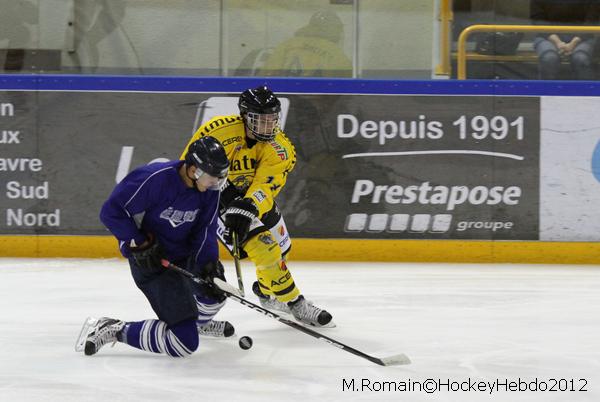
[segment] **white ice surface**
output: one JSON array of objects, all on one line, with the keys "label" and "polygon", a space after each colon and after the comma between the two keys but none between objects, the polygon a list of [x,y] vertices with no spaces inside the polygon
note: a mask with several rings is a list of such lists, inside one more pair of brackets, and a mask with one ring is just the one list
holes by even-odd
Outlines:
[{"label": "white ice surface", "polygon": [[[371,401],[393,400],[418,401],[600,401],[600,266],[465,265],[310,263],[289,263],[294,277],[305,295],[333,313],[337,328],[322,330],[325,334],[369,354],[382,357],[404,352],[414,361],[409,366],[381,367],[296,331],[230,300],[218,317],[232,321],[238,334],[252,336],[255,346],[246,352],[237,346],[237,338],[228,340],[202,339],[198,352],[186,359],[176,359],[140,351],[123,344],[104,348],[92,358],[74,352],[75,339],[86,316],[109,316],[127,320],[155,318],[147,302],[134,285],[125,260],[22,259],[0,259],[0,401],[105,401]],[[586,392],[440,392],[432,393],[359,390],[363,381],[378,382],[424,381],[429,378],[457,381],[536,380],[573,379],[576,390],[587,380]],[[250,288],[255,273],[247,264],[243,270],[246,288]],[[343,391],[343,380],[355,380],[358,391]],[[233,265],[227,263],[227,278],[235,285]]]}]

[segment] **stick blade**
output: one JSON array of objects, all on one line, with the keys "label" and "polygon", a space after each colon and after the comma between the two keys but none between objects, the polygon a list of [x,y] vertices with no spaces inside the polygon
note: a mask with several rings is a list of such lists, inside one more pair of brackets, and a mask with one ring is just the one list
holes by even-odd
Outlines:
[{"label": "stick blade", "polygon": [[404,354],[399,354],[395,355],[379,359],[381,362],[383,366],[404,365],[410,364],[411,362],[410,358]]},{"label": "stick blade", "polygon": [[224,281],[219,278],[214,278],[214,284],[220,289],[227,292],[232,294],[238,297],[243,297],[238,289],[232,286],[228,283]]}]

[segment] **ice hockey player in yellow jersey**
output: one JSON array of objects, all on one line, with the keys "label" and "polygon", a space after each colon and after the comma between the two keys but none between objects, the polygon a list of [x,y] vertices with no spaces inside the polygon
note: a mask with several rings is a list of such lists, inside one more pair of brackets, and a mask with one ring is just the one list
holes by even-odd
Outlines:
[{"label": "ice hockey player in yellow jersey", "polygon": [[332,326],[332,316],[326,311],[317,307],[305,299],[296,285],[286,264],[285,255],[291,247],[291,241],[284,221],[275,199],[286,183],[287,177],[296,163],[295,148],[279,127],[280,102],[270,89],[263,86],[244,91],[239,98],[240,115],[218,116],[203,124],[190,139],[191,143],[204,136],[214,137],[224,146],[230,163],[228,182],[221,192],[220,227],[218,233],[220,239],[231,251],[232,233],[236,233],[242,249],[242,257],[247,257],[254,263],[258,280],[253,285],[253,290],[264,307],[290,313],[300,322],[314,326]]}]

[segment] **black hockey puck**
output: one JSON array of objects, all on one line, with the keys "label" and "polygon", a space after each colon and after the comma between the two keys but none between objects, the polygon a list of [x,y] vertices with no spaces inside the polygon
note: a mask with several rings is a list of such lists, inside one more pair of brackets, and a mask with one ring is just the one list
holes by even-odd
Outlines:
[{"label": "black hockey puck", "polygon": [[239,345],[241,349],[247,350],[251,348],[253,344],[252,338],[251,338],[248,336],[244,336],[239,339]]}]

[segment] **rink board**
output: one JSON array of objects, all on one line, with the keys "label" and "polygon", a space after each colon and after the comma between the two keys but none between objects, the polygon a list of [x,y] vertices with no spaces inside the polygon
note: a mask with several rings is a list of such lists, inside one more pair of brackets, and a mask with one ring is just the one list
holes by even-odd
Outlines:
[{"label": "rink board", "polygon": [[322,80],[134,77],[30,76],[0,76],[0,243],[0,255],[15,256],[116,256],[116,245],[98,220],[98,211],[115,184],[134,167],[154,161],[178,158],[195,127],[214,116],[235,113],[238,91],[267,82],[282,98],[282,127],[296,147],[298,162],[278,200],[294,242],[294,258],[335,260],[424,261],[573,262],[598,263],[595,243],[600,237],[600,214],[594,206],[600,201],[600,167],[596,169],[597,144],[600,139],[600,88],[594,83],[545,82]]},{"label": "rink board", "polygon": [[[426,262],[455,263],[521,263],[544,264],[600,264],[600,242],[552,242],[530,241],[434,240],[374,240],[340,239],[293,239],[293,247],[289,257],[294,260],[317,261]],[[3,253],[12,257],[39,257],[48,258],[55,257],[78,258],[113,258],[120,257],[115,240],[108,236],[0,236]],[[230,256],[221,245],[220,255],[222,259],[231,260]]]}]

